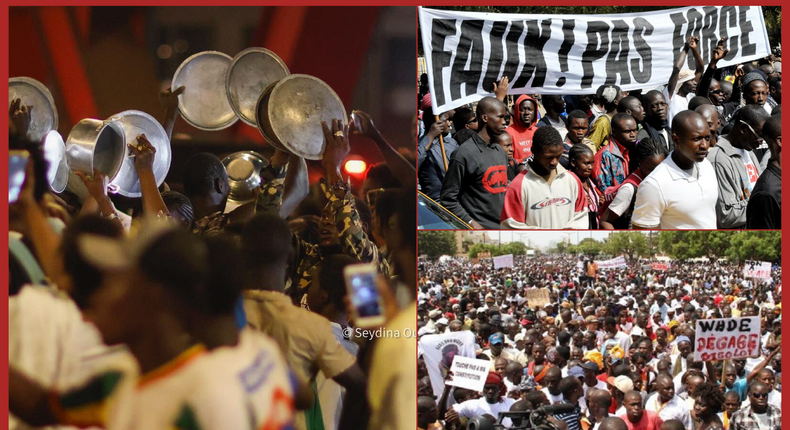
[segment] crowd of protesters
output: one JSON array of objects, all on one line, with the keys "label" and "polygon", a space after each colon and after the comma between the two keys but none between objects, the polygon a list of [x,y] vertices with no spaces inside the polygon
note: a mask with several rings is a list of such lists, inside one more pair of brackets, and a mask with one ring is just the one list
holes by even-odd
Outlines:
[{"label": "crowd of protesters", "polygon": [[[419,189],[475,229],[652,229],[781,229],[781,59],[774,57],[728,67],[717,67],[717,63],[727,55],[726,38],[719,41],[709,63],[704,65],[697,50],[698,38],[690,37],[680,51],[666,86],[624,92],[616,85],[601,85],[593,95],[519,95],[511,106],[508,102],[508,76],[493,85],[495,97],[485,97],[474,106],[465,106],[434,116],[426,83],[421,86],[418,156]],[[693,58],[695,70],[685,68],[688,58]]]},{"label": "crowd of protesters", "polygon": [[[491,259],[457,259],[419,262],[418,325],[420,340],[418,367],[418,422],[421,429],[493,428],[501,413],[517,411],[536,414],[548,405],[570,404],[576,407],[547,416],[554,427],[539,428],[659,430],[692,429],[758,430],[781,429],[781,267],[774,265],[770,279],[744,279],[743,265],[720,261],[670,261],[668,267],[652,265],[650,260],[631,260],[625,267],[603,270],[591,259],[564,254],[515,258],[513,266],[495,269]],[[759,316],[761,323],[760,356],[719,361],[695,361],[695,324],[699,319]],[[471,332],[473,357],[491,362],[482,393],[451,386],[453,354],[430,369],[423,343],[434,336],[455,336]],[[530,292],[548,289],[548,303],[529,303]],[[536,428],[504,417],[498,427]]]},{"label": "crowd of protesters", "polygon": [[[152,166],[156,150],[143,134],[129,144],[143,196],[132,201],[133,213],[121,211],[118,196],[108,192],[108,177],[101,172],[75,172],[79,178],[59,194],[49,189],[42,143],[27,139],[31,112],[37,108],[13,101],[10,108],[9,149],[26,151],[29,157],[23,187],[9,209],[9,429],[45,426],[118,429],[400,429],[412,426],[416,415],[414,383],[415,339],[372,339],[357,332],[343,274],[344,266],[372,262],[378,267],[385,328],[395,330],[413,329],[416,319],[415,167],[384,140],[368,114],[356,110],[357,130],[337,120],[323,124],[326,146],[322,161],[323,178],[310,185],[305,160],[277,149],[261,172],[262,181],[254,200],[230,210],[228,172],[216,153],[200,152],[185,160],[183,178],[157,188]],[[340,168],[349,152],[351,132],[373,141],[387,162],[370,167],[362,189],[352,189]],[[164,91],[165,128],[170,130],[177,117],[178,92]],[[82,197],[75,189],[87,190]]]}]

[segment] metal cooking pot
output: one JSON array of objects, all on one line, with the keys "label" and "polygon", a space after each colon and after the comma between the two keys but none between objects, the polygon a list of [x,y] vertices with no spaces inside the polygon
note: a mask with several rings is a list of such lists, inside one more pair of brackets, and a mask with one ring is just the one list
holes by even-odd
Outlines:
[{"label": "metal cooking pot", "polygon": [[[156,150],[153,163],[153,173],[158,187],[164,182],[169,170],[172,156],[170,142],[166,132],[159,122],[149,114],[136,110],[127,110],[112,116],[109,121],[120,125],[124,133],[126,143],[136,144],[136,138],[143,133]],[[125,148],[125,152],[119,172],[111,184],[117,189],[117,193],[123,196],[133,198],[141,197],[142,193],[131,149]]]},{"label": "metal cooking pot", "polygon": [[13,78],[9,78],[9,106],[14,99],[19,98],[22,104],[34,107],[31,115],[28,133],[28,137],[33,141],[38,143],[42,142],[47,133],[52,130],[57,130],[58,126],[58,114],[54,100],[51,93],[45,85],[34,79],[27,77],[17,77]]},{"label": "metal cooking pot", "polygon": [[105,174],[111,182],[115,178],[120,168],[126,152],[126,141],[123,128],[117,123],[113,121],[104,121],[88,118],[80,121],[73,127],[66,141],[66,154],[69,165],[72,171],[93,175],[94,168]]},{"label": "metal cooking pot", "polygon": [[259,153],[252,151],[241,151],[226,156],[222,161],[228,173],[230,190],[228,200],[240,204],[248,202],[255,198],[255,191],[261,186],[261,178],[260,173],[263,168],[268,166],[269,162]]},{"label": "metal cooking pot", "polygon": [[301,74],[294,74],[281,79],[268,87],[259,99],[256,109],[258,128],[266,139],[278,148],[306,159],[317,160],[322,159],[326,143],[322,127],[322,121],[331,124],[332,119],[341,119],[345,125],[347,119],[346,112],[342,102],[335,92],[326,83],[315,77]]},{"label": "metal cooking pot", "polygon": [[284,62],[273,52],[264,48],[254,47],[243,50],[235,56],[228,67],[225,86],[227,90],[228,100],[233,111],[242,121],[251,126],[256,127],[256,107],[260,94],[271,84],[291,74]]}]

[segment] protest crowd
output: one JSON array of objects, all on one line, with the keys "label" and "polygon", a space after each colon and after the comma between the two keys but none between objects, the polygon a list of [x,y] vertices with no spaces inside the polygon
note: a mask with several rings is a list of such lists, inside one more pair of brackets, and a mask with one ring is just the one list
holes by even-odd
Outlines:
[{"label": "protest crowd", "polygon": [[[775,265],[755,278],[746,276],[745,265],[724,261],[663,261],[642,259],[597,261],[583,256],[553,254],[531,258],[516,256],[502,266],[489,259],[446,258],[420,261],[418,303],[418,423],[420,429],[554,429],[649,430],[714,429],[750,430],[781,429],[781,267]],[[711,329],[732,340],[734,321],[752,321],[751,346],[728,341],[706,341]],[[457,361],[483,363],[477,391],[462,383],[469,374]],[[702,360],[695,358],[701,345],[718,359]],[[732,325],[715,326],[714,318],[728,318]],[[701,321],[705,333],[696,332]],[[743,348],[754,348],[748,357]]]},{"label": "protest crowd", "polygon": [[781,204],[781,59],[773,54],[762,59],[722,67],[717,64],[729,54],[728,40],[724,36],[710,53],[710,61],[703,61],[698,51],[699,38],[691,35],[677,53],[669,79],[665,84],[624,91],[617,85],[605,84],[587,94],[545,94],[537,87],[534,94],[507,94],[515,88],[515,76],[499,74],[496,82],[482,84],[487,95],[476,102],[437,113],[426,75],[422,76],[419,98],[418,189],[475,229],[779,229]]},{"label": "protest crowd", "polygon": [[[386,141],[366,112],[354,111],[356,121],[349,125],[346,118],[323,122],[322,177],[309,183],[305,158],[278,148],[260,170],[260,183],[247,203],[230,207],[229,171],[215,152],[196,152],[179,169],[184,175],[158,187],[154,172],[157,149],[144,133],[126,141],[142,197],[124,201],[124,212],[105,172],[71,169],[78,179],[64,190],[52,191],[43,141],[32,138],[31,115],[46,108],[16,101],[10,101],[9,149],[22,163],[20,186],[9,207],[9,428],[204,429],[400,429],[412,427],[416,413],[414,385],[416,345],[412,337],[377,339],[359,336],[353,303],[347,291],[343,269],[360,262],[375,265],[385,329],[401,332],[415,326],[415,167]],[[370,167],[362,187],[352,187],[342,171],[352,133],[378,147],[386,162]],[[163,125],[169,140],[184,87],[161,93]],[[84,196],[72,190],[84,186]]]}]

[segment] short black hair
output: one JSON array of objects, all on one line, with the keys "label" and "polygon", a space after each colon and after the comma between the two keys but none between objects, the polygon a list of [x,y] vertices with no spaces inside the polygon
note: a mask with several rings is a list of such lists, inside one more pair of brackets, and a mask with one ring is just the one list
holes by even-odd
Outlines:
[{"label": "short black hair", "polygon": [[570,123],[571,119],[584,119],[588,121],[589,121],[589,118],[587,114],[583,110],[577,109],[572,111],[567,115],[568,123]]},{"label": "short black hair", "polygon": [[566,376],[560,380],[558,386],[559,390],[562,394],[563,398],[568,399],[581,385],[581,381],[576,377],[570,376]]},{"label": "short black hair", "polygon": [[371,225],[372,217],[371,211],[369,206],[364,200],[354,196],[354,204],[361,222],[362,222],[367,229]]},{"label": "short black hair", "polygon": [[619,129],[621,123],[629,119],[635,122],[636,124],[636,120],[630,115],[626,113],[621,112],[614,115],[611,120],[611,126],[613,131],[616,127]]},{"label": "short black hair", "polygon": [[175,191],[169,190],[161,193],[162,199],[169,211],[176,212],[191,224],[194,222],[194,209],[189,199],[184,195]]},{"label": "short black hair", "polygon": [[773,76],[768,79],[768,82],[769,88],[775,88],[779,85],[781,84],[781,75],[777,75],[779,76]]},{"label": "short black hair", "polygon": [[360,263],[360,262],[351,257],[344,254],[331,254],[322,259],[318,267],[318,278],[320,288],[328,294],[330,302],[338,309],[345,309],[344,299],[347,294],[343,270],[347,266]]},{"label": "short black hair", "polygon": [[475,113],[469,108],[465,107],[461,107],[456,110],[452,120],[455,130],[459,131],[465,128],[465,127],[472,119],[476,117]]},{"label": "short black hair", "polygon": [[699,96],[695,96],[689,101],[688,108],[690,110],[696,110],[698,106],[707,105],[712,105],[713,103],[706,97]]},{"label": "short black hair", "polygon": [[392,188],[400,188],[400,184],[394,176],[384,161],[379,163],[373,164],[367,169],[365,180],[374,180],[383,188],[387,189]]},{"label": "short black hair", "polygon": [[763,137],[767,138],[776,139],[781,135],[781,116],[778,115],[774,116],[773,115],[764,123],[762,130]]},{"label": "short black hair", "polygon": [[731,123],[732,123],[737,125],[739,121],[743,121],[755,128],[758,123],[764,123],[770,116],[761,105],[754,104],[747,104],[736,111],[733,116]]},{"label": "short black hair", "polygon": [[539,127],[535,132],[533,136],[532,151],[534,153],[544,153],[549,148],[562,147],[563,143],[563,139],[557,130],[553,127]]},{"label": "short black hair", "polygon": [[216,179],[227,181],[228,177],[227,171],[221,161],[216,155],[206,152],[202,152],[193,155],[187,159],[183,167],[183,173],[182,180],[184,192],[188,197],[208,195],[212,191]]},{"label": "short black hair", "polygon": [[660,142],[648,137],[637,142],[634,149],[634,154],[637,161],[640,162],[651,158],[658,155],[663,155],[665,158],[668,154],[668,151],[665,145]]},{"label": "short black hair", "polygon": [[101,272],[83,258],[79,249],[78,238],[84,234],[92,234],[112,238],[121,238],[124,234],[123,229],[115,222],[105,217],[93,214],[77,217],[67,225],[63,232],[60,248],[61,255],[63,255],[65,272],[72,278],[74,288],[70,295],[80,309],[84,309],[87,305],[88,298],[100,287],[102,280]]}]

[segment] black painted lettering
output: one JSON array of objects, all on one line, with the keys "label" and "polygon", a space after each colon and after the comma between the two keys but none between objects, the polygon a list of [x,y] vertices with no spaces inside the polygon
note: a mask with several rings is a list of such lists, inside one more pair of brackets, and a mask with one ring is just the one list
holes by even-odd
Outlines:
[{"label": "black painted lettering", "polygon": [[670,18],[674,24],[672,41],[673,45],[673,61],[678,58],[680,51],[684,46],[686,40],[682,32],[683,26],[686,22],[686,20],[682,13],[670,13]]},{"label": "black painted lettering", "polygon": [[444,50],[445,39],[450,36],[455,35],[456,31],[455,26],[456,20],[452,19],[434,19],[432,23],[431,53],[433,70],[434,94],[432,94],[432,98],[437,105],[445,105],[445,97],[442,73],[442,69],[450,65],[452,52]]},{"label": "black painted lettering", "polygon": [[636,51],[642,60],[642,69],[639,68],[639,59],[631,59],[631,73],[637,83],[645,83],[649,81],[652,75],[652,51],[650,47],[646,42],[643,37],[652,35],[654,28],[646,19],[638,17],[634,19],[633,43]]},{"label": "black painted lettering", "polygon": [[620,76],[619,85],[623,85],[630,84],[631,80],[628,67],[629,41],[629,28],[625,21],[620,19],[612,21],[614,26],[611,37],[611,44],[606,63],[606,85],[613,85],[618,83],[617,76]]},{"label": "black painted lettering", "polygon": [[524,43],[525,57],[524,65],[520,75],[513,87],[518,88],[526,87],[530,79],[532,79],[530,86],[533,88],[540,88],[544,85],[547,66],[546,66],[543,48],[548,40],[551,38],[551,19],[547,19],[540,22],[533,20],[526,21],[527,33]]},{"label": "black painted lettering", "polygon": [[[688,38],[693,36],[699,39],[703,23],[703,15],[695,8],[688,9],[687,18],[688,22],[685,40],[688,40]],[[692,70],[695,70],[696,66],[696,62],[693,54],[689,50],[687,57],[687,67]],[[700,48],[698,43],[698,53]]]},{"label": "black painted lettering", "polygon": [[703,8],[704,13],[702,30],[700,40],[700,55],[704,62],[709,62],[710,58],[716,47],[718,40],[716,33],[718,22],[718,8],[716,7],[709,6]]},{"label": "black painted lettering", "polygon": [[740,51],[739,46],[739,32],[737,29],[732,36],[729,36],[728,28],[737,28],[738,24],[737,9],[733,6],[725,6],[720,9],[719,24],[719,33],[720,37],[728,37],[727,41],[729,52],[723,59],[728,61],[732,60],[738,56]]},{"label": "black painted lettering", "polygon": [[592,62],[604,57],[608,51],[609,43],[609,24],[603,21],[589,21],[587,28],[587,34],[588,42],[584,52],[582,55],[583,73],[581,84],[581,88],[591,88],[594,76],[594,70]]},{"label": "black painted lettering", "polygon": [[518,70],[518,67],[521,61],[519,51],[519,41],[524,31],[524,21],[512,21],[505,39],[506,62],[504,67],[503,76],[507,76],[512,82],[515,80],[515,76]]},{"label": "black painted lettering", "polygon": [[490,45],[491,50],[485,76],[483,80],[483,90],[487,91],[489,90],[493,91],[493,84],[498,81],[500,69],[504,59],[503,46],[503,36],[507,27],[508,21],[494,21],[489,37]]},{"label": "black painted lettering", "polygon": [[741,56],[755,55],[756,51],[756,44],[749,42],[749,33],[755,31],[750,20],[748,20],[746,15],[750,7],[746,6],[739,6],[739,25],[742,36],[741,39]]},{"label": "black painted lettering", "polygon": [[[461,33],[456,51],[456,56],[451,69],[450,88],[450,96],[453,101],[462,98],[461,91],[461,87],[465,86],[465,94],[469,95],[477,93],[477,89],[481,78],[483,59],[483,49],[482,28],[485,21],[481,20],[465,20],[461,22]],[[469,69],[465,68],[468,61],[469,63]]]},{"label": "black painted lettering", "polygon": [[560,72],[566,72],[569,70],[568,61],[568,55],[575,41],[574,31],[573,30],[575,26],[575,20],[571,19],[563,20],[563,42],[558,53],[559,57],[560,67]]}]

